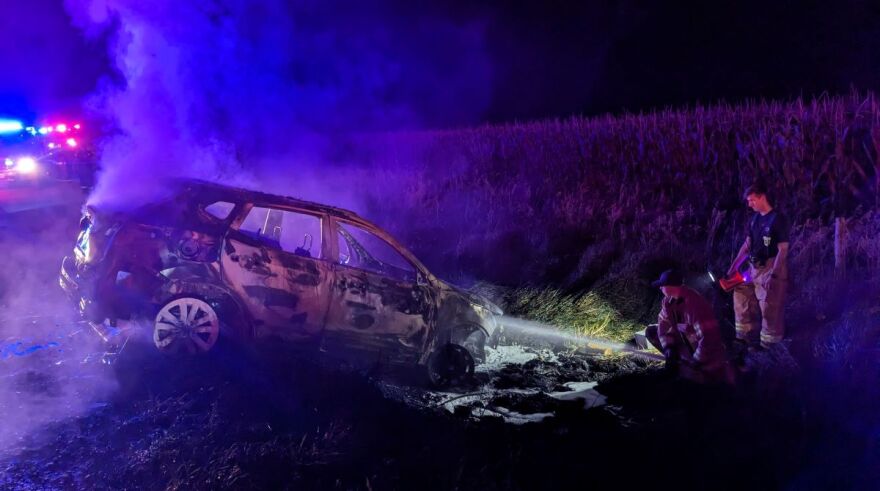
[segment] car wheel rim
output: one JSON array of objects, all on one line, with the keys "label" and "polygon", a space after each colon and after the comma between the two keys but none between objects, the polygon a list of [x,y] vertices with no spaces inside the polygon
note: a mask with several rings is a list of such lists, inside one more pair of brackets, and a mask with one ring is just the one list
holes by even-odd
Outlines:
[{"label": "car wheel rim", "polygon": [[153,340],[156,347],[161,351],[171,353],[202,353],[210,351],[217,342],[219,335],[219,319],[213,308],[204,301],[194,298],[180,298],[170,302],[163,307],[157,315],[154,324]]},{"label": "car wheel rim", "polygon": [[429,372],[430,378],[432,383],[438,386],[445,386],[465,379],[474,374],[474,362],[473,358],[468,350],[460,345],[448,344],[437,352],[430,363]]}]

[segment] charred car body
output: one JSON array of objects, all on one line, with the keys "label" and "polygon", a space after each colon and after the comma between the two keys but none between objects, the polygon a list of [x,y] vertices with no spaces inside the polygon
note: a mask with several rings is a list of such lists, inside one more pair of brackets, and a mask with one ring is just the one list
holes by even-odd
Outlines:
[{"label": "charred car body", "polygon": [[496,332],[497,307],[486,300],[453,287],[434,277],[415,257],[381,229],[349,211],[289,198],[191,180],[173,182],[169,198],[124,214],[86,208],[72,257],[64,258],[59,283],[100,335],[118,319],[151,318],[153,342],[160,351],[197,353],[214,350],[218,343],[257,340],[278,340],[320,351],[365,360],[426,366],[433,382],[440,385],[471,373],[475,362],[484,358],[484,347]]}]

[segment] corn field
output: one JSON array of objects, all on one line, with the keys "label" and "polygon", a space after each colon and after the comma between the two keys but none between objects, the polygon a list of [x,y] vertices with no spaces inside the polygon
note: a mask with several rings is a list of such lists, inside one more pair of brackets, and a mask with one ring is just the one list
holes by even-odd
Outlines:
[{"label": "corn field", "polygon": [[[555,230],[594,230],[601,225],[615,231],[627,225],[646,225],[661,215],[675,214],[708,223],[713,211],[743,208],[741,193],[755,178],[763,178],[794,223],[862,213],[880,204],[880,165],[876,162],[880,140],[880,106],[874,95],[851,94],[845,97],[825,97],[811,101],[763,102],[669,110],[652,114],[578,118],[428,133],[396,134],[380,138],[370,156],[372,173],[386,174],[381,186],[401,191],[392,204],[375,199],[372,215],[413,218],[402,231],[441,229],[457,234],[505,235],[514,223],[543,235],[550,224]],[[400,212],[404,206],[418,212]]]},{"label": "corn field", "polygon": [[[641,303],[652,262],[659,268],[662,258],[674,258],[675,264],[697,272],[711,266],[724,270],[742,242],[749,213],[741,192],[757,178],[767,183],[778,207],[790,217],[793,227],[791,273],[809,276],[834,264],[829,228],[836,217],[848,217],[855,230],[874,231],[880,197],[880,103],[872,93],[851,95],[784,102],[752,102],[739,105],[719,104],[651,113],[520,123],[445,131],[389,134],[360,139],[357,159],[368,169],[360,176],[370,200],[364,214],[389,228],[434,270],[455,280],[480,279],[516,286],[533,285],[603,290],[606,296],[635,304]],[[849,235],[852,269],[866,277],[878,273],[876,239],[859,232]],[[649,316],[646,310],[628,313],[640,317]]]}]

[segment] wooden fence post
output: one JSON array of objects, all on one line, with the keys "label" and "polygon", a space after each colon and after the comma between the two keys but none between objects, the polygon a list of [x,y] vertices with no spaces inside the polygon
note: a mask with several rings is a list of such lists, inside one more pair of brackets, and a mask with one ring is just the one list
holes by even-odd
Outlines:
[{"label": "wooden fence post", "polygon": [[834,258],[835,278],[839,280],[845,279],[846,273],[846,257],[847,221],[845,217],[836,217],[834,229]]}]

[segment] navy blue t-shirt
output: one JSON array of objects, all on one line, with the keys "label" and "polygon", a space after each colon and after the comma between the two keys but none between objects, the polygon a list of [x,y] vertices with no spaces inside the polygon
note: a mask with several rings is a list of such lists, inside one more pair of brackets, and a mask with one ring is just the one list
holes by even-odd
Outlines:
[{"label": "navy blue t-shirt", "polygon": [[753,260],[762,261],[775,257],[778,253],[778,244],[784,242],[789,242],[790,226],[788,219],[782,214],[778,212],[774,209],[765,215],[755,214],[750,222],[749,231],[750,243],[749,252],[750,256]]}]

